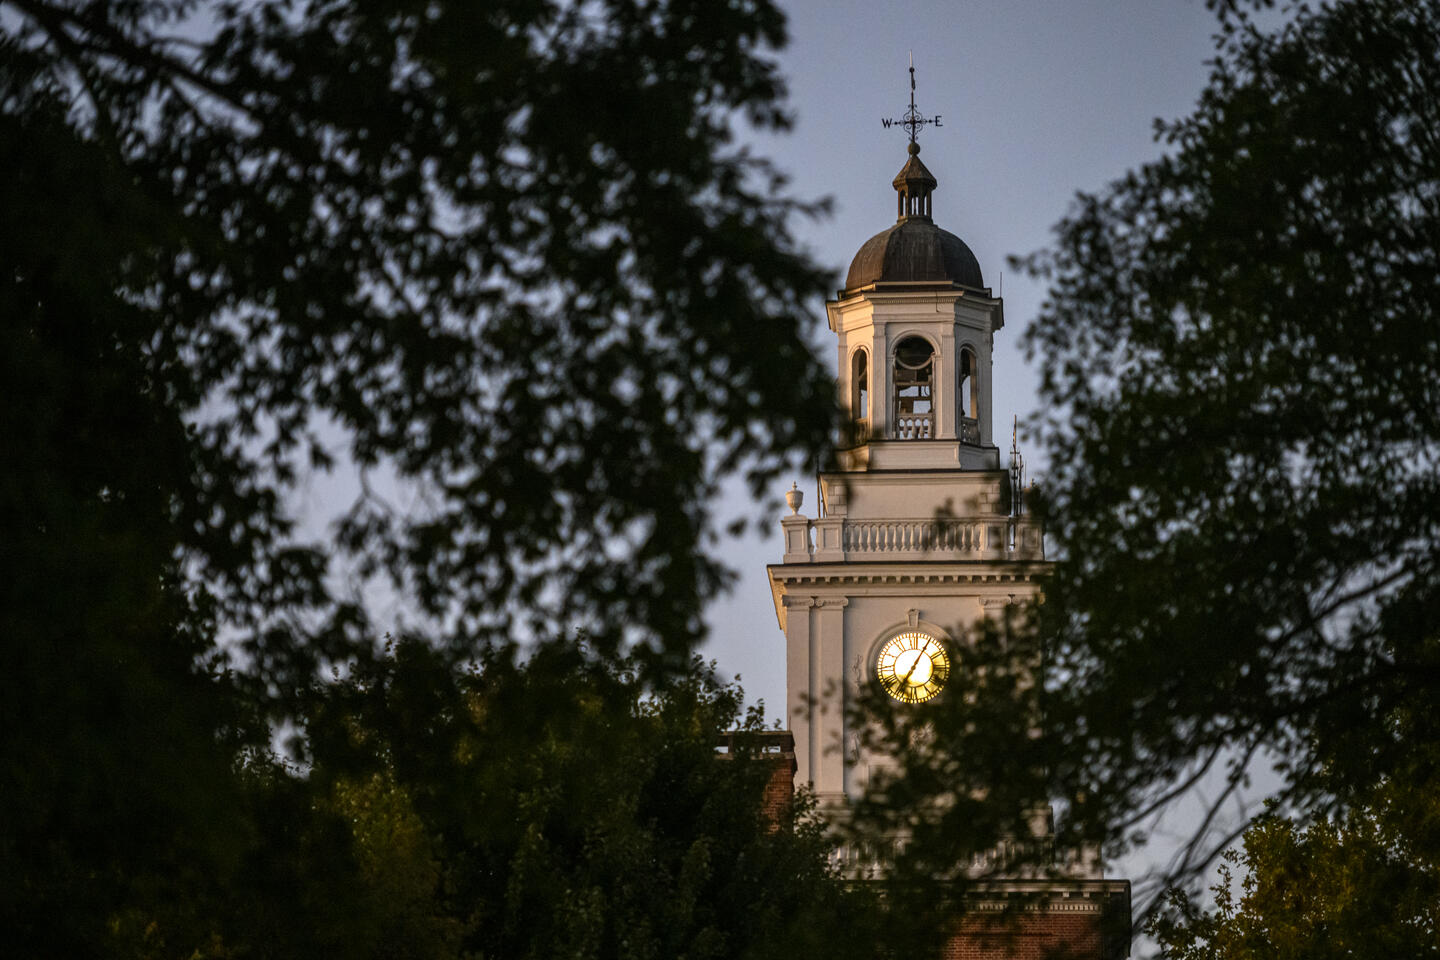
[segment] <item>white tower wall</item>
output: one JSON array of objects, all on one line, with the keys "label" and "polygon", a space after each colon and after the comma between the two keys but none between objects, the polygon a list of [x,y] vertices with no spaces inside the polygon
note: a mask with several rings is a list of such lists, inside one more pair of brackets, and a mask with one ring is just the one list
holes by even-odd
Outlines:
[{"label": "white tower wall", "polygon": [[[813,517],[797,513],[781,520],[787,542],[782,562],[768,567],[778,620],[787,640],[787,721],[796,736],[797,782],[810,784],[823,801],[838,803],[857,798],[883,757],[864,755],[846,712],[863,685],[876,683],[876,656],[887,638],[916,627],[953,645],[967,643],[983,618],[997,616],[1003,606],[1032,597],[1045,562],[1039,528],[1012,512],[1011,479],[993,442],[990,370],[994,331],[1003,324],[1003,304],[987,292],[947,283],[876,284],[847,294],[827,305],[831,329],[837,334],[838,388],[844,405],[854,400],[854,351],[868,351],[869,402],[868,431],[839,452],[840,470],[820,476],[821,498]],[[929,439],[894,439],[891,378],[897,344],[911,336],[922,337],[934,347],[934,433]],[[978,434],[962,437],[959,358],[963,349],[974,351]]]}]

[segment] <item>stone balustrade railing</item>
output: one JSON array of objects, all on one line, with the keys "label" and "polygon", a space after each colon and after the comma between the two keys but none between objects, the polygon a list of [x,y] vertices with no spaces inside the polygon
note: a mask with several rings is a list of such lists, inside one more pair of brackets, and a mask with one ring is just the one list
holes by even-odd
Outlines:
[{"label": "stone balustrade railing", "polygon": [[923,414],[902,414],[897,416],[895,420],[894,433],[896,439],[910,440],[915,439],[933,439],[934,418],[932,413]]},{"label": "stone balustrade railing", "polygon": [[857,554],[898,551],[910,552],[919,551],[976,552],[983,548],[984,529],[981,523],[972,521],[934,520],[857,520],[842,523],[842,545],[845,552]]},{"label": "stone balustrade railing", "polygon": [[[891,427],[889,439],[906,440],[935,440],[936,421],[932,413],[921,414],[899,416]],[[874,440],[887,439],[883,437],[872,437],[870,418],[851,419],[843,430],[840,439],[843,446],[848,447],[862,445]],[[961,416],[957,423],[957,435],[961,443],[974,446],[982,444],[979,419]]]},{"label": "stone balustrade railing", "polygon": [[928,518],[871,520],[830,517],[814,519],[796,515],[781,519],[786,540],[784,563],[907,560],[1043,560],[1043,540],[1039,525],[1029,520],[1002,516],[958,519]]}]

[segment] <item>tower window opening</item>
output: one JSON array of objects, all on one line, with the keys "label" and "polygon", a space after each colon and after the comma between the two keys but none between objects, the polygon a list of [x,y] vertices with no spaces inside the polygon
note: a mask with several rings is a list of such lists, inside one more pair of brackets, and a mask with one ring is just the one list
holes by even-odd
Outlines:
[{"label": "tower window opening", "polygon": [[919,337],[909,337],[899,343],[896,349],[893,381],[894,385],[894,435],[896,439],[931,439],[934,435],[934,351],[929,342]]},{"label": "tower window opening", "polygon": [[870,422],[868,372],[868,353],[861,348],[852,355],[850,408],[856,443],[865,443],[868,439]]},{"label": "tower window opening", "polygon": [[976,356],[973,350],[965,348],[960,351],[958,373],[959,380],[957,394],[960,403],[959,436],[960,442],[978,445],[980,441],[979,420],[979,395]]}]

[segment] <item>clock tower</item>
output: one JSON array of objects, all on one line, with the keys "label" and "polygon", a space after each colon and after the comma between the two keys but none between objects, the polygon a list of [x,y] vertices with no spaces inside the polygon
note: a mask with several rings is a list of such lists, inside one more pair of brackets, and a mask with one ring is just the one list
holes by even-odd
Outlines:
[{"label": "clock tower", "polygon": [[898,221],[860,246],[837,297],[827,304],[828,324],[837,337],[838,383],[847,420],[836,458],[838,468],[819,477],[820,500],[813,517],[801,514],[798,491],[792,491],[792,514],[782,519],[785,547],[782,561],[767,568],[778,619],[786,638],[787,716],[796,740],[797,781],[811,786],[823,803],[857,799],[881,758],[864,755],[846,714],[850,700],[862,684],[877,684],[901,702],[918,703],[937,695],[949,680],[950,652],[971,628],[1009,604],[1031,599],[1045,564],[1040,530],[1019,512],[1018,472],[1003,465],[993,434],[991,359],[995,335],[1004,325],[1003,303],[984,282],[977,260],[963,240],[933,223],[931,195],[938,184],[911,141],[907,161],[892,183],[898,195]]},{"label": "clock tower", "polygon": [[[777,618],[785,639],[787,684],[786,716],[794,738],[795,782],[812,788],[825,811],[840,817],[889,759],[869,752],[848,716],[859,691],[876,688],[916,710],[951,684],[952,655],[987,619],[999,620],[1007,606],[1036,599],[1039,576],[1048,569],[1041,530],[1021,511],[1021,468],[1013,444],[1006,464],[995,442],[991,352],[1004,323],[1003,301],[985,283],[975,255],[960,238],[934,224],[932,197],[938,182],[922,161],[914,133],[925,120],[915,111],[912,96],[908,157],[895,179],[897,221],[862,244],[836,297],[827,304],[828,326],[834,334],[844,423],[833,469],[818,476],[819,501],[808,516],[798,487],[787,495],[791,515],[782,518],[784,554],[767,568]],[[1061,877],[987,875],[977,889],[979,913],[958,921],[946,953],[960,956],[1038,955],[1062,945],[1074,956],[1111,960],[1129,952],[1129,881],[1105,879],[1095,856],[1068,858]],[[1026,920],[999,948],[975,917],[1023,901]],[[1049,827],[1048,813],[1036,820],[1042,835]]]}]

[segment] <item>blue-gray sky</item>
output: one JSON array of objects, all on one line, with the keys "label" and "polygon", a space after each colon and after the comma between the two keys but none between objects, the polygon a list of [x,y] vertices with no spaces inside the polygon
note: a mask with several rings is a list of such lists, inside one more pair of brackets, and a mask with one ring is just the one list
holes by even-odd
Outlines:
[{"label": "blue-gray sky", "polygon": [[[901,2],[790,0],[791,45],[781,56],[798,122],[793,132],[760,145],[793,177],[797,195],[833,197],[835,214],[824,222],[799,225],[803,242],[840,276],[863,241],[894,223],[893,177],[905,160],[903,132],[882,128],[880,117],[901,115],[908,99],[907,55],[913,50],[918,84],[917,105],[927,115],[941,114],[943,127],[922,134],[923,158],[939,182],[934,205],[935,222],[963,238],[978,257],[988,285],[1004,294],[1006,326],[995,338],[995,431],[1036,409],[1036,378],[1022,358],[1017,342],[1045,291],[1005,267],[1005,257],[1043,247],[1077,191],[1093,191],[1161,152],[1153,137],[1154,120],[1188,114],[1207,76],[1215,22],[1201,0],[988,0]],[[783,713],[784,655],[764,567],[781,556],[777,523],[758,534],[726,545],[723,556],[742,573],[735,591],[711,606],[712,636],[706,652],[729,674],[741,673],[749,699],[764,698],[771,719]],[[728,506],[736,514],[755,512],[738,489]],[[807,495],[806,512],[813,514],[813,479],[796,475]],[[833,365],[831,333],[820,332],[821,355]]]}]

